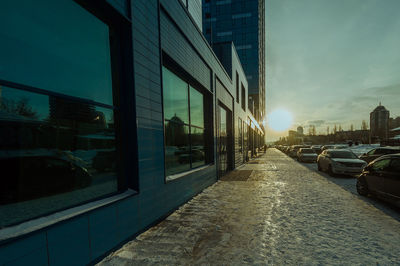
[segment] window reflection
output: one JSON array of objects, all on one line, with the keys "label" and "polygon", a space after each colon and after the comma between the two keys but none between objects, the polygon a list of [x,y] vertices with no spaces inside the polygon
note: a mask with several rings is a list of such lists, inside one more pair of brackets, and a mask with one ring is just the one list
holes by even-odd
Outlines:
[{"label": "window reflection", "polygon": [[204,103],[203,99],[203,95],[198,91],[192,87],[190,85],[190,115],[191,125],[193,125],[204,128],[204,112],[203,103]]},{"label": "window reflection", "polygon": [[73,1],[69,0],[56,0],[24,1],[2,0],[0,11],[0,59],[0,79],[72,96],[84,98],[111,105],[113,104],[112,89],[111,64],[109,33],[109,27]]},{"label": "window reflection", "polygon": [[183,125],[182,123],[177,123],[172,120],[166,123],[165,128],[165,139],[166,145],[165,152],[165,156],[166,174],[171,175],[185,171],[190,169],[190,154],[189,137],[189,133],[188,126]]},{"label": "window reflection", "polygon": [[197,128],[195,127],[191,127],[191,131],[192,149],[192,168],[197,167],[205,164],[205,152],[204,133],[204,129]]},{"label": "window reflection", "polygon": [[57,97],[32,93],[3,86],[0,89],[0,166],[2,170],[2,184],[0,188],[0,228],[5,226],[61,209],[117,191],[115,140],[113,110],[81,102],[72,101]]},{"label": "window reflection", "polygon": [[166,68],[163,68],[163,87],[164,109],[164,118],[168,120],[179,119],[182,123],[189,124],[188,88],[188,84],[179,78]]},{"label": "window reflection", "polygon": [[205,165],[206,160],[204,118],[204,95],[164,67],[163,66],[163,84],[164,106],[165,132],[165,162],[167,181],[172,179],[171,175],[183,172],[199,166]]}]

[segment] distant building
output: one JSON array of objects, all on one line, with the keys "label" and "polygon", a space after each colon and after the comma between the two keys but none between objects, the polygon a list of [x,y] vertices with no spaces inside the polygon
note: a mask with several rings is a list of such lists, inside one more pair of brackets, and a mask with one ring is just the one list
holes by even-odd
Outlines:
[{"label": "distant building", "polygon": [[298,128],[297,126],[297,134],[299,135],[303,135],[304,133],[303,127],[299,126]]},{"label": "distant building", "polygon": [[389,116],[390,114],[388,110],[383,106],[382,107],[381,102],[370,114],[370,132],[371,140],[372,142],[376,142],[380,140],[383,140],[388,138],[389,126]]},{"label": "distant building", "polygon": [[389,129],[392,129],[400,127],[400,116],[399,116],[395,118],[390,118],[389,121]]}]

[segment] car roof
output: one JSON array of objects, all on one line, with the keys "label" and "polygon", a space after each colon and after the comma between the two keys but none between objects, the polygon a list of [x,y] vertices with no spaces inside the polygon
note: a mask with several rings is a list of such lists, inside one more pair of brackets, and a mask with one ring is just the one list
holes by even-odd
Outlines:
[{"label": "car roof", "polygon": [[395,153],[397,154],[390,154],[384,155],[378,158],[378,159],[387,158],[392,158],[393,157],[400,158],[400,153]]},{"label": "car roof", "polygon": [[327,149],[327,151],[337,152],[340,151],[338,152],[342,151],[350,152],[354,153],[349,149]]}]

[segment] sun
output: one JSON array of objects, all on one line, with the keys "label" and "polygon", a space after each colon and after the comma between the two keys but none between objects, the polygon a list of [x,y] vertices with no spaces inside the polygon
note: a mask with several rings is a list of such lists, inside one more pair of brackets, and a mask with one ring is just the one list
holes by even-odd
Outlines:
[{"label": "sun", "polygon": [[288,111],[283,109],[277,109],[273,111],[267,116],[268,126],[272,129],[276,131],[284,131],[288,129],[292,126],[293,120],[292,114]]}]

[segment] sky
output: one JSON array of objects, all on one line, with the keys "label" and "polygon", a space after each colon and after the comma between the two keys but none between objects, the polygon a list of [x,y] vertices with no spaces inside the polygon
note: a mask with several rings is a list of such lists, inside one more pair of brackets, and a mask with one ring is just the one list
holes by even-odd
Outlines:
[{"label": "sky", "polygon": [[[326,133],[328,125],[332,131],[333,124],[341,125],[344,130],[349,130],[352,123],[355,129],[360,129],[362,120],[369,122],[369,113],[381,102],[390,112],[391,117],[400,116],[400,0],[266,0],[267,70],[267,87],[266,91],[267,119],[270,112],[278,108],[286,109],[293,114],[293,126],[289,129],[295,129],[301,124],[307,134],[309,125],[315,125],[318,133]],[[277,132],[267,128],[267,141],[271,141],[287,135],[287,131]]]}]

